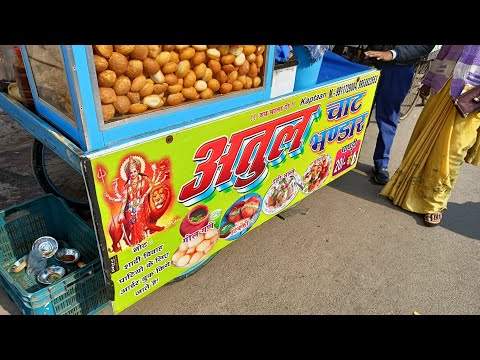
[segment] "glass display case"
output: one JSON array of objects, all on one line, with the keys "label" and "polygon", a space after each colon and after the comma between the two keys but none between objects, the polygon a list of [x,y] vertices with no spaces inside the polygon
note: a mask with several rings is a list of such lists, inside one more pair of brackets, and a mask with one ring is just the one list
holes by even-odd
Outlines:
[{"label": "glass display case", "polygon": [[236,109],[262,101],[270,99],[271,83],[273,68],[273,46],[261,45],[38,45],[24,45],[22,50],[37,112],[75,142],[85,151],[93,151],[124,142],[130,139],[151,133],[173,131]]},{"label": "glass display case", "polygon": [[56,112],[67,121],[76,127],[71,94],[68,87],[68,82],[65,69],[65,65],[60,46],[44,45],[27,45],[26,48],[33,78],[34,90],[39,101],[46,106],[49,106],[51,110]]}]

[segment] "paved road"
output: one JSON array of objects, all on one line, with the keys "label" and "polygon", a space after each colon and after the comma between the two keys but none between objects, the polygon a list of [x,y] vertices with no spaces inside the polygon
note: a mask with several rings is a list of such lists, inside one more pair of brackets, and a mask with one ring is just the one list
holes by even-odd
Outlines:
[{"label": "paved road", "polygon": [[[372,122],[368,128],[357,168],[304,200],[297,207],[309,208],[307,215],[297,214],[284,220],[277,217],[259,227],[224,249],[207,265],[194,275],[183,281],[162,287],[120,314],[141,314],[411,314],[416,311],[422,314],[480,314],[480,190],[478,184],[479,168],[465,164],[440,227],[424,228],[421,216],[411,214],[394,206],[386,199],[377,195],[382,188],[370,182],[370,165],[377,132],[376,124]],[[41,190],[32,178],[29,153],[29,137],[5,116],[0,118],[0,208],[25,201],[39,195]],[[419,107],[400,125],[392,152],[391,171],[398,166],[419,112]],[[0,289],[0,314],[19,314],[18,309]]]}]

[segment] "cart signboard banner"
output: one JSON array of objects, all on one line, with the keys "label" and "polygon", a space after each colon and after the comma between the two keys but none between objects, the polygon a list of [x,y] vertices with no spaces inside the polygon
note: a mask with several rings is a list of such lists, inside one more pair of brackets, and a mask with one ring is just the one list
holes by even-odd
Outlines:
[{"label": "cart signboard banner", "polygon": [[94,184],[97,207],[94,211],[98,237],[103,251],[104,266],[114,287],[113,313],[118,313],[177,277],[188,273],[200,266],[212,255],[253,229],[355,167],[368,121],[379,76],[379,71],[371,70],[311,90],[231,113],[189,128],[185,127],[171,134],[91,155],[87,181]]}]

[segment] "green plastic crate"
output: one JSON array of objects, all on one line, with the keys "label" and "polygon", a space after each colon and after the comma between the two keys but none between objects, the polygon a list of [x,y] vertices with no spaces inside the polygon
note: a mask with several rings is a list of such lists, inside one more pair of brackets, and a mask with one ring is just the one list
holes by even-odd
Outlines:
[{"label": "green plastic crate", "polygon": [[[63,200],[52,195],[46,195],[16,206],[0,211],[0,284],[25,315],[82,315],[93,314],[104,308],[108,302],[106,286],[94,231],[76,214],[70,210]],[[55,238],[59,242],[60,248],[65,243],[81,252],[80,260],[87,265],[78,270],[74,265],[61,264],[53,257],[48,260],[48,265],[58,264],[71,271],[62,278],[49,285],[40,284],[32,277],[26,274],[26,267],[17,273],[7,271],[12,264],[23,256],[29,254],[33,243],[39,237],[48,235]]]}]

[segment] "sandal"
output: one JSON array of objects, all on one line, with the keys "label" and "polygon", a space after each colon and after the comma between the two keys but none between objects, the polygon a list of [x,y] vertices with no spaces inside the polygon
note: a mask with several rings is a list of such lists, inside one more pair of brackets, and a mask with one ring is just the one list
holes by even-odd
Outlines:
[{"label": "sandal", "polygon": [[426,214],[424,217],[424,221],[426,225],[432,227],[432,226],[436,226],[441,223],[442,217],[442,213],[440,212],[436,212],[431,214]]}]

